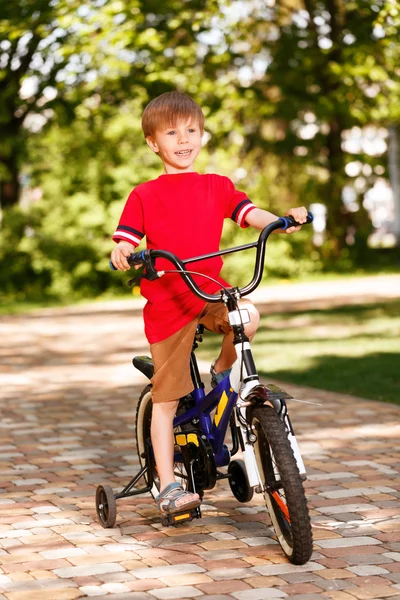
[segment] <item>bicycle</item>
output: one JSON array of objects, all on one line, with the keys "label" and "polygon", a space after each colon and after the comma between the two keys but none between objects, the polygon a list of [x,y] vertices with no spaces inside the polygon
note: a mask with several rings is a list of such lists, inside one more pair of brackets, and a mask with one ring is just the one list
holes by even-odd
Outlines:
[{"label": "bicycle", "polygon": [[[129,259],[129,264],[144,264],[146,277],[151,280],[170,272],[179,273],[193,293],[207,302],[224,302],[227,307],[230,324],[233,330],[237,359],[230,374],[206,395],[196,361],[195,350],[202,339],[204,327],[198,326],[193,345],[190,364],[194,390],[188,396],[181,398],[174,422],[175,438],[174,467],[178,481],[203,499],[204,491],[212,489],[218,480],[227,478],[234,496],[241,502],[249,502],[255,492],[263,494],[279,544],[287,557],[293,564],[303,565],[310,559],[313,549],[312,531],[303,482],[306,478],[306,472],[285,402],[292,397],[277,386],[260,384],[249,341],[244,332],[244,326],[250,319],[246,308],[238,308],[238,300],[253,291],[261,281],[264,264],[266,240],[274,230],[286,228],[297,224],[292,217],[282,217],[264,228],[256,242],[184,260],[164,250],[147,250],[133,253]],[[148,492],[155,498],[159,493],[159,482],[151,445],[150,430],[152,407],[150,383],[143,389],[138,402],[136,417],[136,440],[141,469],[120,493],[114,494],[108,483],[98,486],[96,493],[96,509],[101,525],[106,528],[114,526],[116,521],[116,500]],[[185,264],[257,247],[253,280],[243,288],[223,288],[216,296],[205,293],[197,286]],[[201,507],[162,516],[163,526],[175,525],[201,517]],[[154,373],[151,358],[140,356],[133,359],[133,365],[150,379]],[[157,272],[154,262],[157,257],[167,258],[177,269]],[[232,438],[231,450],[223,443],[229,426]],[[133,489],[142,476],[147,484],[143,489]],[[243,458],[231,459],[241,451]],[[311,222],[313,218],[310,212],[306,222]],[[219,470],[227,466],[226,474]]]}]

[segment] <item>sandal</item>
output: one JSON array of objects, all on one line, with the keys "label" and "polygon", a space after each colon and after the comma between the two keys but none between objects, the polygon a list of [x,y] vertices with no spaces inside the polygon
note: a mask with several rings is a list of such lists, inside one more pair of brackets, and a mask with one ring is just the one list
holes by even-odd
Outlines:
[{"label": "sandal", "polygon": [[[200,497],[196,494],[185,490],[181,484],[174,482],[165,487],[156,499],[158,508],[161,513],[177,513],[196,508],[201,505]],[[177,505],[175,501],[187,497],[187,501],[181,504]]]},{"label": "sandal", "polygon": [[233,368],[230,368],[219,373],[215,373],[214,366],[216,361],[214,361],[211,366],[210,370],[211,378],[211,387],[214,388],[228,375],[229,375],[232,369]]}]

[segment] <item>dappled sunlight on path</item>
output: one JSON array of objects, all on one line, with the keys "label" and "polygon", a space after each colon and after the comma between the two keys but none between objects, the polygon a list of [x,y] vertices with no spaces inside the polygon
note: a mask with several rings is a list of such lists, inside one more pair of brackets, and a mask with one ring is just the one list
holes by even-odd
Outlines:
[{"label": "dappled sunlight on path", "polygon": [[[148,381],[130,365],[133,354],[148,354],[141,319],[141,301],[42,311],[33,315],[4,318],[0,324],[1,387],[0,456],[0,597],[9,600],[60,600],[96,596],[142,600],[190,598],[252,600],[292,597],[298,600],[373,600],[400,597],[400,407],[309,388],[280,384],[296,398],[313,404],[290,401],[289,409],[308,472],[307,490],[316,546],[311,562],[299,568],[287,563],[277,543],[263,501],[258,493],[250,504],[240,504],[232,495],[225,480],[205,494],[202,519],[177,528],[162,529],[154,502],[148,494],[119,502],[116,527],[105,530],[98,523],[95,512],[94,494],[97,484],[107,482],[119,491],[138,470],[135,437],[135,409],[140,390]],[[210,365],[201,361],[200,368],[206,374]]]}]

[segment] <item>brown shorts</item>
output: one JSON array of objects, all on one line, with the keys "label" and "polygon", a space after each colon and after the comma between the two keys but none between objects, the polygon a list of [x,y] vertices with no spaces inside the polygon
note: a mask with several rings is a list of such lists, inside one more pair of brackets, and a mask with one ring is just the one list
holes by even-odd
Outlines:
[{"label": "brown shorts", "polygon": [[231,331],[226,306],[220,303],[207,303],[198,317],[190,322],[181,329],[166,339],[150,345],[155,372],[152,381],[153,386],[152,393],[153,402],[167,402],[176,400],[192,391],[193,387],[190,371],[190,356],[196,330],[198,324],[202,324],[209,330],[221,334],[226,334]]}]

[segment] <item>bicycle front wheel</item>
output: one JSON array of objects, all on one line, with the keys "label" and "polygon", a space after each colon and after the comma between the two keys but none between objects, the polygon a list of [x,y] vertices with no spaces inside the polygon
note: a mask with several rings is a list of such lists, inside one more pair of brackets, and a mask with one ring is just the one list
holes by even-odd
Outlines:
[{"label": "bicycle front wheel", "polygon": [[313,549],[313,544],[310,520],[305,493],[295,458],[288,438],[286,429],[284,424],[272,407],[266,405],[258,407],[248,407],[248,420],[257,438],[254,447],[259,472],[263,484],[265,501],[279,542],[288,559],[294,564],[300,565],[304,564],[310,559]]}]

